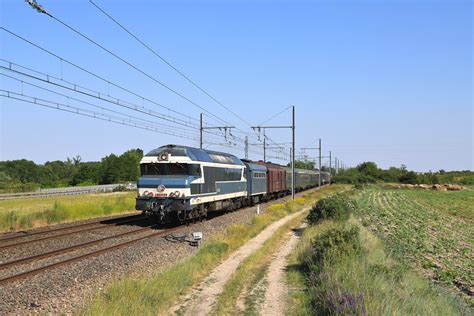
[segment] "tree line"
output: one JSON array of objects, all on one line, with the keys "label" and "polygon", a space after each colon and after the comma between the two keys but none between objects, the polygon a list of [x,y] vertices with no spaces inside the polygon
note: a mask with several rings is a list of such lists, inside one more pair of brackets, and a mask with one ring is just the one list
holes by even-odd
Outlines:
[{"label": "tree line", "polygon": [[[119,183],[137,180],[140,174],[139,164],[144,152],[140,149],[131,149],[120,155],[110,154],[99,161],[83,162],[80,156],[68,158],[64,161],[49,161],[43,164],[37,164],[33,161],[24,159],[7,161],[0,161],[0,192],[18,192],[33,191],[40,188],[93,185]],[[340,172],[332,179],[339,183],[354,183],[397,182],[415,184],[419,183],[430,184],[445,183],[474,184],[474,172],[468,171],[454,171],[448,172],[441,170],[436,172],[418,173],[407,170],[406,166],[396,167],[391,167],[385,170],[380,168],[373,162],[363,162],[356,167],[338,171]],[[315,166],[314,162],[302,161],[295,161],[295,168],[314,170]],[[328,167],[323,167],[322,171],[329,171]]]},{"label": "tree line", "polygon": [[333,177],[333,181],[340,183],[350,183],[355,184],[359,183],[394,182],[409,184],[433,184],[454,183],[467,185],[474,184],[474,173],[468,170],[464,171],[452,171],[448,172],[441,170],[434,172],[417,173],[413,171],[409,171],[405,165],[401,165],[400,167],[391,167],[387,169],[380,169],[375,162],[363,162],[356,167],[343,170],[339,170],[339,173]]},{"label": "tree line", "polygon": [[133,149],[127,151],[120,155],[111,154],[101,159],[101,161],[83,162],[80,156],[68,158],[64,161],[49,161],[43,164],[37,164],[33,161],[24,159],[7,161],[0,161],[0,192],[18,192],[31,191],[41,188],[76,186],[119,183],[130,181],[136,181],[139,176],[139,164],[144,152],[140,149]]}]

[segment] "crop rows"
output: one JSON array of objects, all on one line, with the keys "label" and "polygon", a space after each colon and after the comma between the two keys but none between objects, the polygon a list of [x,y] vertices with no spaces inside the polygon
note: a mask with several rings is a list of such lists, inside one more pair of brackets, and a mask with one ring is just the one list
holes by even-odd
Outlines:
[{"label": "crop rows", "polygon": [[390,249],[400,257],[408,260],[423,274],[437,281],[454,288],[471,304],[473,304],[474,284],[474,263],[473,246],[474,236],[473,221],[474,201],[470,201],[474,195],[471,189],[461,192],[443,192],[418,190],[382,189],[373,187],[363,191],[357,198],[360,206],[359,215],[365,225],[385,239]]}]

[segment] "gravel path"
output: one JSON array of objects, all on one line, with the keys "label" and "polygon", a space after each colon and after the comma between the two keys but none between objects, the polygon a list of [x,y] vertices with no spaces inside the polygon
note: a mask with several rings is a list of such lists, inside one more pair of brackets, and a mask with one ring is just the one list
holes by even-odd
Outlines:
[{"label": "gravel path", "polygon": [[286,304],[288,292],[288,287],[285,276],[287,265],[287,258],[288,256],[297,244],[300,238],[301,229],[295,229],[289,235],[285,243],[276,254],[269,267],[266,277],[268,284],[265,294],[264,301],[259,311],[259,314],[264,315],[284,315],[286,310]]},{"label": "gravel path", "polygon": [[[45,313],[57,314],[62,313],[69,314],[81,308],[88,303],[98,290],[102,290],[109,282],[131,275],[138,275],[155,274],[194,253],[197,249],[186,243],[172,242],[160,237],[155,237],[138,242],[132,246],[111,252],[39,274],[30,278],[11,283],[0,287],[0,315],[9,315]],[[255,214],[257,207],[250,207],[245,209],[215,217],[206,221],[187,226],[183,226],[174,234],[188,234],[194,231],[202,231],[205,238],[211,235],[225,230],[229,225],[239,223],[250,223]],[[10,258],[24,257],[25,253],[19,253],[16,248],[11,254],[0,253],[3,263],[3,256],[6,255]],[[267,206],[281,202],[291,197],[286,198],[260,205],[263,214]],[[71,239],[76,242],[91,237],[80,234]],[[102,248],[105,244],[92,247],[87,250]],[[46,260],[57,260],[60,258],[49,258]],[[121,225],[117,229],[124,229]],[[73,254],[78,255],[80,251]]]},{"label": "gravel path", "polygon": [[236,251],[227,259],[213,270],[209,276],[180,301],[186,303],[175,306],[171,310],[172,313],[177,313],[187,315],[206,315],[210,313],[216,302],[219,294],[223,291],[225,285],[230,279],[241,263],[249,256],[260,248],[268,238],[270,238],[276,230],[301,214],[303,210],[287,216],[271,224],[260,233]]}]

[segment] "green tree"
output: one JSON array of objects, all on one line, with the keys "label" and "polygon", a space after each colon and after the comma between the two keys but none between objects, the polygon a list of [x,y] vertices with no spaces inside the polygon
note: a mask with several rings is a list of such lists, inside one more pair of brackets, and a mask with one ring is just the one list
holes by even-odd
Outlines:
[{"label": "green tree", "polygon": [[357,166],[357,170],[363,175],[367,177],[370,177],[374,179],[378,179],[380,175],[380,171],[375,162],[363,162]]},{"label": "green tree", "polygon": [[414,184],[418,183],[418,177],[416,173],[412,171],[407,172],[407,173],[400,177],[399,181],[402,183],[410,184]]},{"label": "green tree", "polygon": [[[295,168],[300,169],[314,170],[315,168],[315,163],[310,161],[307,161],[295,160]],[[287,167],[290,167],[291,165],[291,163],[289,163],[288,162]]]}]

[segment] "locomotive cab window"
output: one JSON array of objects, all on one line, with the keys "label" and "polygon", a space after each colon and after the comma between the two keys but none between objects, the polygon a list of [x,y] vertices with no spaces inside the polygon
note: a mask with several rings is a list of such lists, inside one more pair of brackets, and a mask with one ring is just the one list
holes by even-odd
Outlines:
[{"label": "locomotive cab window", "polygon": [[201,169],[199,164],[194,164],[172,163],[146,163],[140,165],[141,173],[142,176],[151,175],[182,175],[197,176],[197,177],[201,176]]}]

